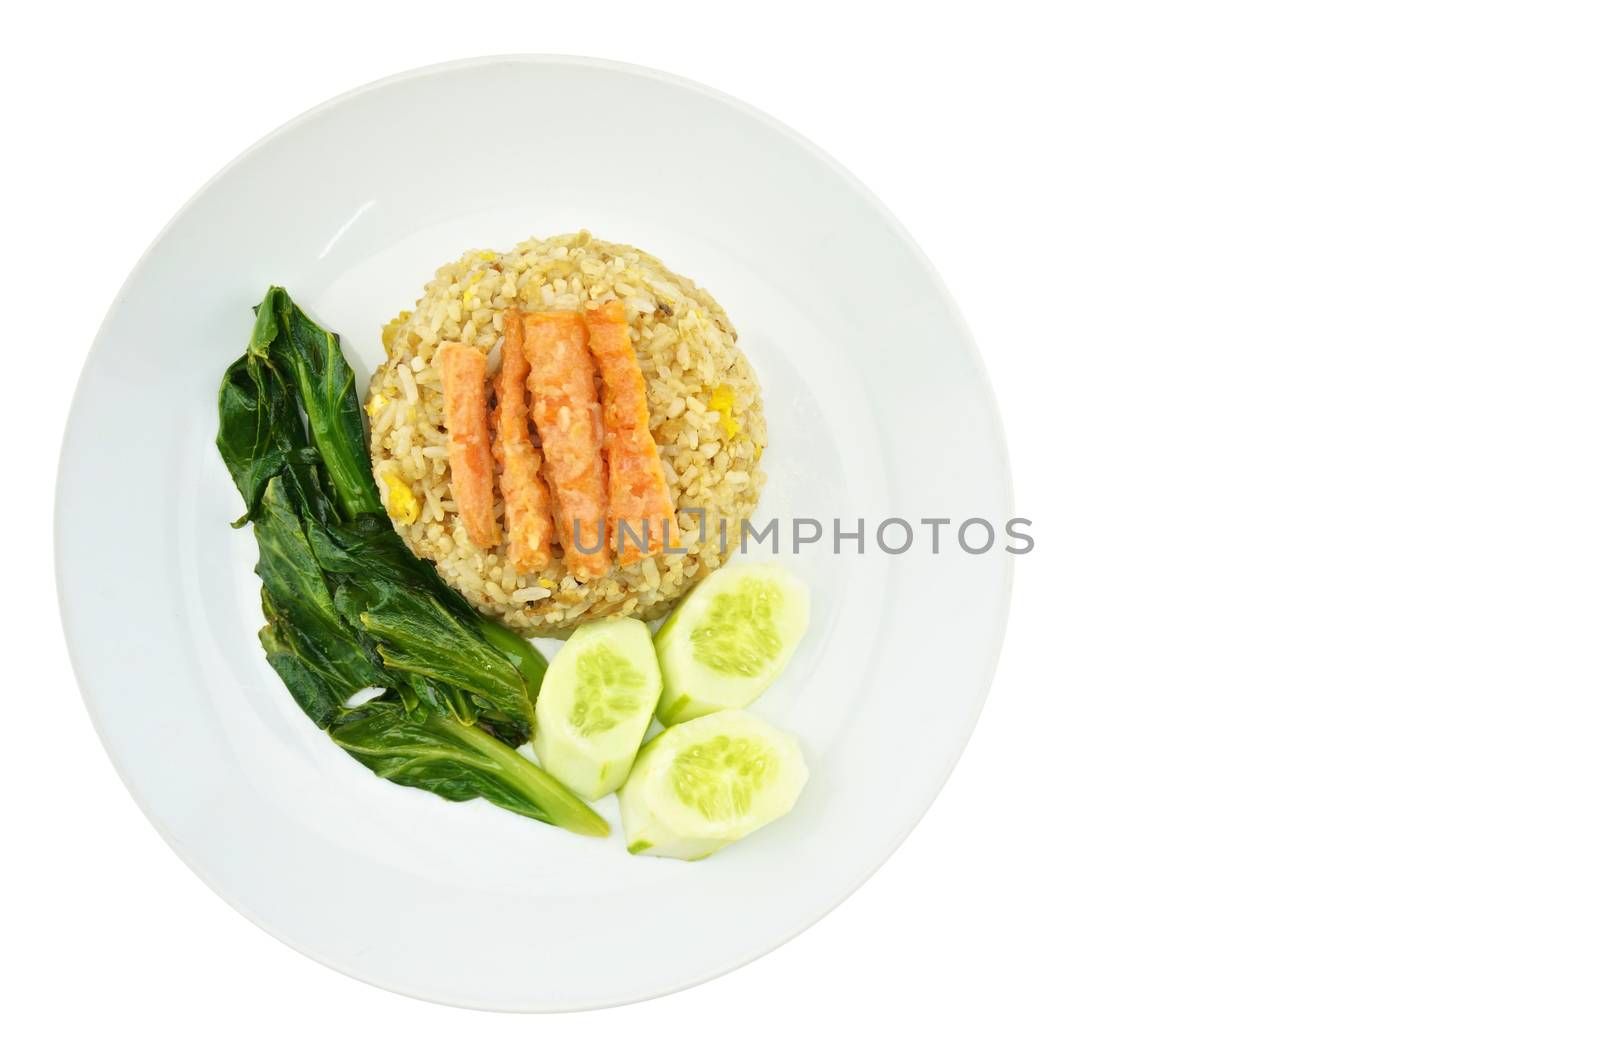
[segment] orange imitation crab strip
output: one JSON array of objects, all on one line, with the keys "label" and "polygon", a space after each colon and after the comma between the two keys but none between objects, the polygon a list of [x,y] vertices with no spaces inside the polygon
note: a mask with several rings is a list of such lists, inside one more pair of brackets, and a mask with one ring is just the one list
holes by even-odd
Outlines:
[{"label": "orange imitation crab strip", "polygon": [[649,414],[644,381],[628,331],[626,313],[620,300],[588,305],[585,314],[590,350],[601,377],[609,510],[606,540],[618,550],[617,564],[626,566],[646,556],[660,553],[667,543],[663,531],[677,543],[674,509],[654,439],[649,432]]},{"label": "orange imitation crab strip", "polygon": [[563,547],[566,568],[580,582],[605,575],[611,569],[610,550],[605,538],[606,488],[602,451],[602,424],[593,366],[588,355],[583,317],[575,312],[544,312],[522,314],[532,416],[544,454],[544,473],[551,492],[557,539]]},{"label": "orange imitation crab strip", "polygon": [[483,549],[496,545],[499,537],[493,510],[494,496],[494,470],[490,447],[486,388],[487,358],[482,350],[462,343],[446,342],[439,347],[436,358],[441,368],[452,492],[460,519],[472,544]]},{"label": "orange imitation crab strip", "polygon": [[539,570],[550,562],[553,531],[549,494],[540,475],[541,457],[530,436],[527,386],[529,367],[525,354],[523,318],[517,310],[505,312],[501,367],[495,381],[496,415],[495,453],[500,463],[500,486],[503,499],[509,561],[522,573]]}]

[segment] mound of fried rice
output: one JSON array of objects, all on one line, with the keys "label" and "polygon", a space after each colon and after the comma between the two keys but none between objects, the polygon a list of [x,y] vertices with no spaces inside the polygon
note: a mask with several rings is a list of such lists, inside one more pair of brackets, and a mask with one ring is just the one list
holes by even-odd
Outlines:
[{"label": "mound of fried rice", "polygon": [[[659,617],[698,580],[721,564],[737,541],[740,522],[755,509],[763,481],[758,463],[767,438],[759,387],[726,313],[709,294],[639,249],[578,233],[522,243],[508,252],[473,250],[438,269],[414,307],[384,329],[385,362],[370,382],[368,405],[374,478],[399,534],[418,556],[436,563],[443,578],[482,611],[530,635],[558,635],[589,619],[618,615]],[[453,339],[489,350],[491,371],[496,369],[504,310],[579,310],[588,300],[603,301],[622,299],[646,386],[651,428],[675,505],[684,553],[651,557],[581,585],[571,577],[559,555],[542,571],[521,575],[508,563],[501,548],[481,550],[469,543],[452,499],[440,377],[433,358],[439,344]]]}]

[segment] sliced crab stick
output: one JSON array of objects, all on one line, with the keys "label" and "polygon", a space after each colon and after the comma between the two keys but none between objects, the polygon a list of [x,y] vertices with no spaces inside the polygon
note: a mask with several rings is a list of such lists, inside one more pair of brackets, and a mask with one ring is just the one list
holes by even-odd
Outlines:
[{"label": "sliced crab stick", "polygon": [[557,539],[563,547],[566,568],[579,581],[601,577],[611,569],[610,550],[605,538],[606,487],[602,448],[602,421],[582,315],[575,312],[523,313],[524,351],[529,364],[528,385],[532,417],[543,450],[545,479],[550,489]]},{"label": "sliced crab stick", "polygon": [[520,573],[538,571],[550,562],[553,531],[549,493],[540,474],[541,457],[530,436],[527,384],[529,368],[524,349],[523,317],[514,309],[505,313],[501,364],[495,383],[496,405],[495,453],[500,465],[500,487],[503,500],[508,559]]},{"label": "sliced crab stick", "polygon": [[483,550],[498,544],[499,535],[494,515],[494,471],[489,434],[487,399],[487,356],[481,349],[461,343],[445,342],[435,355],[441,371],[452,492],[460,519],[472,544]]},{"label": "sliced crab stick", "polygon": [[625,308],[619,300],[589,305],[585,312],[590,353],[600,374],[608,487],[607,541],[617,552],[617,564],[626,565],[662,551],[668,541],[677,542],[674,510],[655,442],[650,433],[645,383],[629,336]]}]

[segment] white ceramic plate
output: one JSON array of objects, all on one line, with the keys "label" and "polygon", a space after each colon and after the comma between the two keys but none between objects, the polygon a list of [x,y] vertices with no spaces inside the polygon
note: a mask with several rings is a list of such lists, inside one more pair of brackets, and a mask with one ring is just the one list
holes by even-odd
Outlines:
[{"label": "white ceramic plate", "polygon": [[[776,947],[837,905],[887,858],[932,802],[976,722],[1003,636],[1012,566],[1002,549],[970,556],[944,537],[935,555],[925,528],[908,553],[836,554],[813,546],[786,559],[813,588],[813,628],[787,672],[754,708],[800,737],[813,777],[792,815],[709,860],[692,864],[626,855],[619,832],[604,841],[573,836],[478,802],[455,804],[378,780],[308,724],[261,657],[254,538],[228,527],[241,506],[212,444],[222,369],[245,347],[254,303],[275,282],[342,336],[362,383],[379,360],[380,325],[414,301],[434,268],[464,251],[579,229],[644,248],[708,288],[729,311],[763,386],[771,429],[762,517],[865,520],[869,535],[882,517],[1007,519],[1011,493],[1001,427],[977,352],[949,296],[909,237],[863,187],[797,134],[730,98],[660,73],[585,59],[524,57],[475,60],[404,74],[339,97],[273,132],[204,187],[158,238],[112,305],[80,381],[62,456],[57,504],[57,574],[71,657],[100,735],[135,799],[179,855],[230,904],[286,943],[333,968],[400,993],[468,1007],[536,1011],[608,1006],[669,992],[721,974]],[[596,807],[616,824],[613,797]]]}]

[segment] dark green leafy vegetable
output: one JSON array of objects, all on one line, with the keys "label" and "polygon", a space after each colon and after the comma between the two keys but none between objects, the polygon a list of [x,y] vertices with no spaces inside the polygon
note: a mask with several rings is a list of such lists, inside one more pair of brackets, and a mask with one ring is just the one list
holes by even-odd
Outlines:
[{"label": "dark green leafy vegetable", "polygon": [[268,622],[260,631],[258,637],[269,662],[301,708],[318,726],[325,727],[335,718],[351,696],[348,674],[331,665],[310,640],[304,638],[285,617],[282,610],[263,588],[262,607]]},{"label": "dark green leafy vegetable", "polygon": [[324,571],[353,584],[376,580],[412,589],[431,598],[465,624],[472,625],[492,645],[515,663],[531,696],[537,692],[546,669],[546,662],[527,640],[478,613],[460,594],[443,582],[432,565],[416,557],[405,546],[384,516],[364,515],[339,524],[308,529],[314,551]]},{"label": "dark green leafy vegetable", "polygon": [[293,381],[294,396],[303,410],[310,437],[322,461],[340,512],[346,517],[383,511],[363,446],[364,435],[354,376],[341,352],[337,335],[318,326],[293,303],[283,288],[273,286],[257,309],[257,320],[248,355],[258,354]]},{"label": "dark green leafy vegetable", "polygon": [[[317,326],[276,286],[260,304],[249,349],[227,371],[220,394],[218,448],[246,504],[258,543],[265,625],[259,636],[268,660],[304,712],[353,756],[383,777],[457,801],[479,796],[520,814],[585,834],[606,834],[608,825],[563,786],[513,749],[528,739],[544,660],[527,641],[483,617],[404,546],[383,512],[365,455],[364,434],[352,375],[334,334]],[[352,707],[354,694],[374,686],[384,693]]]},{"label": "dark green leafy vegetable", "polygon": [[309,536],[320,565],[333,577],[357,584],[385,583],[403,587],[435,598],[466,621],[479,614],[455,591],[442,581],[433,565],[416,557],[397,536],[386,516],[364,514],[342,522],[331,522],[309,529]]},{"label": "dark green leafy vegetable", "polygon": [[477,728],[435,711],[412,714],[387,699],[376,699],[345,713],[328,731],[335,742],[381,777],[401,784],[425,789],[454,802],[482,797],[508,810],[583,834],[604,837],[610,830],[605,821],[552,777],[528,759]]},{"label": "dark green leafy vegetable", "polygon": [[537,695],[547,669],[547,663],[544,658],[527,640],[475,612],[474,619],[487,641],[513,660],[531,697]]},{"label": "dark green leafy vegetable", "polygon": [[353,594],[342,601],[359,600],[358,622],[376,644],[385,668],[391,672],[416,673],[478,695],[493,704],[530,716],[533,709],[520,673],[508,658],[479,635],[475,625],[465,625],[438,601],[392,585],[378,585],[370,596]]},{"label": "dark green leafy vegetable", "polygon": [[388,681],[371,650],[339,613],[316,560],[283,477],[273,477],[263,490],[254,527],[259,554],[256,570],[263,582],[263,610],[268,622],[260,637],[270,661],[305,712],[320,726],[326,726],[340,706],[361,689]]},{"label": "dark green leafy vegetable", "polygon": [[[543,660],[527,641],[480,616],[462,597],[439,578],[433,566],[415,557],[400,541],[386,517],[365,514],[345,522],[308,528],[310,543],[325,577],[334,590],[334,601],[345,621],[365,633],[389,671],[408,673],[457,687],[475,697],[451,700],[455,717],[465,723],[483,722],[513,745],[527,741]],[[538,671],[530,686],[528,669],[513,651],[513,645],[538,661]]]},{"label": "dark green leafy vegetable", "polygon": [[292,462],[306,463],[301,456],[309,445],[291,389],[267,355],[266,348],[253,338],[249,349],[227,369],[219,396],[220,419],[217,446],[248,509],[235,526],[240,526],[256,516],[262,494],[269,480],[285,473]]}]

